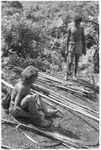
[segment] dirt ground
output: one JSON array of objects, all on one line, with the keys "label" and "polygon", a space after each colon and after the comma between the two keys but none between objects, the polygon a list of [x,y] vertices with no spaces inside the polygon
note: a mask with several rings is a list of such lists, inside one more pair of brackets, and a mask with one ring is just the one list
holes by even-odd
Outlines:
[{"label": "dirt ground", "polygon": [[[90,142],[92,149],[95,148],[99,148],[99,131],[98,133],[99,127],[99,123],[92,119],[81,114],[80,113],[71,111],[68,109],[67,108],[58,106],[62,111],[64,113],[65,117],[64,121],[60,124],[59,123],[63,118],[59,112],[52,120],[53,122],[51,127],[48,129],[43,129],[44,131],[48,131],[57,132],[68,137],[78,140],[82,140],[83,142],[88,143]],[[13,126],[6,124],[2,124],[2,137],[1,141],[2,145],[5,145],[10,147],[13,149],[42,149],[43,147],[36,144],[35,144],[26,138],[22,133],[15,129],[15,126]],[[56,92],[66,97],[71,99],[75,102],[77,102],[94,110],[99,111],[99,94],[96,94],[96,98],[94,99],[81,99],[81,98],[74,95],[73,94],[63,90],[56,87],[52,84],[48,84],[40,82],[37,81],[37,84],[41,85]],[[31,137],[39,142],[43,144],[49,144],[52,146],[52,145],[57,142],[55,141],[54,140],[39,134],[35,131],[35,132],[28,131],[26,130],[22,130],[26,133]],[[56,146],[51,147],[46,147],[46,149],[66,149],[68,148],[61,144]],[[2,119],[5,119],[14,121],[10,116],[6,114],[4,110],[2,108]],[[62,77],[58,77],[62,79],[63,78],[61,74],[60,76]],[[92,128],[95,127],[96,129]],[[57,107],[55,104],[54,105]]]}]

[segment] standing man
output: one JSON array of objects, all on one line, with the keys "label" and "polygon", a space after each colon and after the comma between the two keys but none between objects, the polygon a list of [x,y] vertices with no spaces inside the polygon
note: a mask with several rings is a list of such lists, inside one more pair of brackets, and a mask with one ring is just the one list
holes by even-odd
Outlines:
[{"label": "standing man", "polygon": [[71,66],[72,68],[74,57],[75,59],[75,65],[74,70],[75,68],[74,72],[75,74],[73,78],[74,80],[77,79],[76,77],[78,66],[79,57],[83,54],[86,55],[85,41],[84,32],[83,26],[82,28],[80,24],[82,21],[82,17],[80,15],[76,15],[74,18],[74,22],[72,26],[72,27],[69,28],[67,39],[66,46],[66,51],[65,53],[67,57],[67,73],[66,80],[68,80],[68,75],[69,77],[72,73],[71,72]]}]

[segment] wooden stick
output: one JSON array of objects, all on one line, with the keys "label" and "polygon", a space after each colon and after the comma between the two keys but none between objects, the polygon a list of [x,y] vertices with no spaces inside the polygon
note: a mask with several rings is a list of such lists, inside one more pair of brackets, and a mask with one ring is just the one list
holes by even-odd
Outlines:
[{"label": "wooden stick", "polygon": [[[66,85],[66,86],[59,84],[61,85],[57,85],[54,83],[55,86],[66,89],[70,91],[77,92],[78,93],[79,91],[79,93],[83,94],[81,93],[86,94],[94,94],[94,92],[93,91],[89,89],[87,90],[82,87],[84,86],[77,87],[79,88],[75,87],[70,86],[72,85]],[[39,76],[38,80],[44,82],[48,82],[53,83],[53,82],[49,80],[49,82],[47,79],[43,78],[40,78]],[[88,92],[88,90],[89,90],[89,91]],[[82,92],[80,92],[80,91],[81,91]]]},{"label": "wooden stick", "polygon": [[20,131],[26,138],[35,144],[39,145],[40,146],[44,146],[41,144],[39,144],[39,142],[33,139],[19,128],[19,126],[21,123],[10,114],[8,115],[10,116],[15,120],[13,121],[17,122],[17,125],[15,129]]},{"label": "wooden stick", "polygon": [[[59,104],[62,103],[60,104],[70,109],[71,110],[73,110],[82,114],[93,119],[98,122],[99,122],[99,119],[93,115],[91,114],[88,113],[90,112],[85,111],[78,106],[74,106],[67,102],[59,101],[59,99],[58,99],[52,100],[53,99],[55,98],[53,97],[51,97],[52,99],[51,98],[52,101],[58,104]],[[68,104],[72,106],[67,106]],[[58,103],[58,102],[59,102],[60,103]]]},{"label": "wooden stick", "polygon": [[2,124],[5,124],[6,123],[10,125],[17,126],[18,124],[19,123],[15,122],[5,119],[2,119]]},{"label": "wooden stick", "polygon": [[12,89],[15,87],[11,85],[13,84],[8,84],[8,83],[1,79],[1,83],[2,83]]},{"label": "wooden stick", "polygon": [[[79,108],[79,106],[76,106],[75,105],[74,106],[72,104],[65,101],[65,102],[63,100],[60,100],[59,98],[58,99],[52,96],[50,96],[50,97],[46,96],[36,91],[39,95],[41,95],[42,97],[49,99],[50,101],[55,102],[56,104],[62,105],[62,106],[65,106],[66,108],[70,108],[71,110],[77,111],[77,112],[80,112],[81,114],[86,115],[87,117],[89,117],[97,121],[99,121],[99,119],[96,117],[94,115],[90,114],[87,111],[83,110],[81,108]],[[71,105],[71,106],[68,106],[68,105]],[[78,110],[77,107],[78,107]],[[33,90],[32,91],[33,91]],[[35,92],[35,91],[34,92]],[[72,107],[71,107],[72,106]]]},{"label": "wooden stick", "polygon": [[89,125],[90,126],[96,131],[99,132],[99,128],[98,130],[95,126],[91,125],[91,121],[90,123],[81,117],[79,114],[77,115],[76,112],[74,112],[70,110],[68,111],[71,112],[71,113],[78,116],[78,118],[79,118]]},{"label": "wooden stick", "polygon": [[[79,109],[78,110],[69,106],[66,105],[69,103],[64,104],[62,101],[60,102],[47,97],[48,96],[43,96],[45,97],[51,100],[51,101],[57,103],[55,104],[59,104],[66,107],[67,108],[71,109],[75,111],[79,112],[84,115],[93,119],[94,119],[94,120],[99,122],[99,119],[98,118],[94,116],[89,114],[90,113],[84,112]],[[15,88],[11,85],[10,85],[4,81],[2,80],[1,79],[2,83],[4,83],[6,85],[11,88]]]},{"label": "wooden stick", "polygon": [[86,96],[86,94],[81,91],[76,90],[68,87],[65,87],[61,85],[56,85],[56,87],[63,89],[67,91],[74,92],[80,94],[84,96]]},{"label": "wooden stick", "polygon": [[[93,113],[100,114],[98,112],[93,110],[86,106],[84,106],[76,102],[75,102],[72,100],[61,95],[51,90],[44,88],[44,89],[48,90],[49,94],[50,95],[51,95],[58,98],[59,99],[63,100],[68,101],[76,105],[77,106],[79,106],[83,108],[89,110],[87,111],[92,111]],[[42,88],[42,86],[35,84],[35,86],[38,86],[36,87]]]},{"label": "wooden stick", "polygon": [[[37,91],[33,90],[32,89],[32,94],[33,92],[38,94],[44,98],[43,101],[45,101],[45,103],[46,103],[54,109],[59,107],[57,105],[56,108],[53,104],[46,100],[44,100],[50,98],[41,93]],[[64,115],[60,108],[58,110],[62,115],[63,117]]]},{"label": "wooden stick", "polygon": [[[97,119],[98,121],[98,116],[96,117],[95,114],[90,112],[91,111],[85,110],[79,106],[77,106],[73,104],[66,101],[61,100],[63,101],[59,100],[59,98],[55,98],[54,96],[50,96],[50,98],[54,99],[60,102],[65,104],[65,105],[69,106],[73,109],[76,109],[76,111],[81,112],[84,116],[85,112],[87,116],[92,115],[92,117],[95,116]],[[88,113],[89,115],[87,115]],[[80,109],[80,110],[79,111],[79,109]],[[90,113],[91,114],[89,114],[89,113]]]},{"label": "wooden stick", "polygon": [[61,142],[59,141],[54,144],[52,144],[44,145],[35,140],[28,135],[19,128],[19,124],[16,128],[18,130],[28,139],[35,144],[43,147],[52,147],[57,146],[61,144]]},{"label": "wooden stick", "polygon": [[[46,77],[46,80],[49,80],[49,79],[51,80],[52,77],[52,80],[56,81],[57,80],[57,82],[64,84],[65,83],[69,85],[74,85],[75,84],[73,81],[71,82],[71,81],[64,81],[60,79],[57,79],[56,77],[50,75],[42,72],[39,72],[39,77],[37,77],[42,79],[43,76],[45,78]],[[21,72],[23,71],[23,68],[20,67],[15,67],[15,69]],[[96,84],[92,84],[90,83],[91,86],[96,86]],[[88,83],[85,83],[85,84],[88,84]],[[77,82],[77,81],[76,81]],[[73,82],[73,83],[72,82]],[[76,84],[77,84],[77,83]],[[78,83],[79,84],[79,83]]]},{"label": "wooden stick", "polygon": [[[75,82],[72,81],[74,83],[70,83],[72,82],[70,81],[64,81],[60,79],[56,79],[58,78],[52,76],[45,73],[40,72],[39,75],[39,77],[43,77],[47,79],[55,82],[60,83],[64,85],[69,85],[67,84],[73,85],[74,84],[75,85]],[[94,84],[91,84],[88,86],[93,87],[91,86],[96,87],[98,87]],[[76,83],[77,84],[81,85],[80,84],[80,82],[79,84],[77,80]],[[87,84],[86,83],[86,85],[87,85]]]},{"label": "wooden stick", "polygon": [[[69,143],[71,146],[71,144],[75,146],[75,147],[79,147],[76,145],[81,143],[82,144],[84,143],[80,140],[70,139],[72,138],[67,137],[62,135],[57,132],[54,133],[50,132],[47,131],[47,132],[44,131],[35,127],[31,127],[27,125],[21,123],[17,120],[10,114],[11,118],[12,116],[13,118],[16,122],[15,123],[11,121],[6,122],[9,123],[13,124],[11,123],[13,123],[14,126],[15,124],[19,125],[19,129],[20,127],[30,130],[31,129],[43,134],[50,137],[55,138],[55,139],[60,141],[64,143],[65,143],[65,146],[67,143],[67,147]],[[5,123],[7,120],[4,120]],[[87,147],[86,145],[85,147]]]},{"label": "wooden stick", "polygon": [[[71,83],[71,81],[65,81],[58,79],[52,76],[46,74],[42,75],[40,72],[39,78],[40,78],[44,77],[42,78],[49,80],[53,85],[53,81],[54,83],[63,84],[61,85],[65,86],[69,85],[70,88],[71,85],[75,85],[75,84],[81,87],[81,83],[83,87],[86,87],[91,89],[91,87],[94,92],[96,88],[97,92],[99,92],[99,87],[96,85],[90,83],[86,83],[79,81],[72,81],[74,83]],[[88,93],[87,90],[83,93],[87,92],[85,93]],[[57,79],[58,81],[55,80]],[[52,81],[51,79],[52,77]],[[47,77],[46,78],[46,76],[47,76]],[[88,86],[88,84],[89,84],[89,85]],[[85,89],[84,88],[84,90],[85,90]],[[91,93],[92,93],[92,92],[91,91]]]},{"label": "wooden stick", "polygon": [[[65,106],[65,107],[80,113],[95,120],[96,121],[100,122],[98,121],[100,120],[96,117],[86,112],[84,112],[79,109],[70,107],[71,106],[66,106],[69,104],[67,103],[63,103],[63,101],[59,101],[58,99],[58,101],[54,100],[53,99],[46,96],[43,96],[49,99],[50,101],[55,102],[55,103],[60,105]],[[14,86],[10,85],[4,81],[1,82],[3,83],[9,87],[14,88],[12,87]],[[76,107],[77,107],[77,106],[76,105]]]},{"label": "wooden stick", "polygon": [[86,111],[89,111],[89,113],[92,112],[97,115],[100,114],[98,112],[93,110],[88,107],[82,105],[76,102],[74,102],[71,100],[65,97],[60,95],[59,97],[57,94],[57,92],[55,96],[55,94],[51,94],[48,96],[52,96],[58,99],[60,99],[65,102],[71,103],[71,104],[75,105],[76,108],[76,106],[81,108],[82,109]]},{"label": "wooden stick", "polygon": [[[80,113],[86,116],[91,118],[96,121],[99,122],[99,119],[96,117],[88,113],[83,111],[84,110],[81,110],[76,108],[78,107],[74,108],[70,106],[66,106],[69,104],[67,103],[63,103],[63,101],[59,101],[59,99],[57,100],[54,99],[44,95],[43,96],[44,97],[55,103],[56,104],[60,104],[58,105],[63,106],[67,108]],[[39,95],[41,94],[39,93],[38,91]],[[42,94],[40,95],[42,96]],[[33,90],[32,89],[32,91],[33,91]],[[34,90],[34,92],[35,92],[35,91]]]},{"label": "wooden stick", "polygon": [[[40,133],[46,135],[44,136],[50,137],[63,143],[60,144],[64,143],[62,144],[65,144],[65,147],[67,144],[67,148],[69,146],[70,148],[70,144],[72,147],[78,147],[79,142],[81,142],[81,144],[83,144],[82,141],[73,139],[74,138],[70,138],[62,135],[57,132],[53,133],[55,132],[51,133],[53,132],[44,131],[40,129],[38,129],[38,128],[33,126],[33,127],[23,124],[20,123],[19,125],[19,129],[20,128],[27,130],[36,131]],[[16,125],[16,123],[11,121],[4,120],[3,119],[4,123],[9,123],[15,125]],[[86,145],[85,147],[87,147]]]},{"label": "wooden stick", "polygon": [[[52,147],[60,145],[60,144],[68,148],[75,148],[73,147],[68,144],[68,145],[65,143],[60,142],[62,141],[57,141],[57,143],[49,145],[45,145],[47,146],[41,144],[41,146],[46,147]],[[6,123],[10,125],[17,126],[19,124],[12,121],[6,119],[2,119],[2,123]],[[11,148],[5,145],[3,145],[0,147],[7,149],[11,149]],[[25,130],[27,128],[27,130],[30,130],[30,126],[29,128],[26,127],[24,126],[26,125],[20,127],[24,128],[22,127],[24,127]],[[22,130],[20,129],[19,127],[20,131]],[[22,133],[26,134],[24,132]],[[21,125],[22,125],[22,124],[21,123]],[[31,127],[31,129],[32,129],[32,128]],[[25,135],[25,136],[26,136],[27,135]],[[29,138],[29,137],[28,136],[28,138]],[[31,138],[31,140],[32,140],[32,139]],[[37,143],[36,142],[36,144],[37,144]],[[40,144],[40,143],[39,142],[39,144]]]},{"label": "wooden stick", "polygon": [[[63,102],[63,103],[68,105],[74,108],[82,110],[84,112],[90,113],[90,114],[98,117],[99,119],[98,113],[94,112],[96,111],[86,109],[80,106],[73,103],[67,101],[58,97],[58,98],[52,95],[49,96],[49,97],[58,101]],[[60,100],[59,101],[59,99],[60,99]]]},{"label": "wooden stick", "polygon": [[[75,109],[68,107],[67,107],[68,106],[64,104],[56,101],[50,98],[47,99],[50,99],[52,102],[56,102],[54,103],[59,104],[66,107],[67,108],[71,108],[69,109],[76,111]],[[100,121],[95,118],[97,117],[91,117],[93,116],[89,115],[88,116],[96,120],[96,121]],[[85,114],[86,115],[87,117],[87,114]]]},{"label": "wooden stick", "polygon": [[[9,115],[14,119],[15,123],[16,121],[18,125],[16,126],[16,130],[18,130],[29,140],[35,144],[41,146],[45,147],[46,146],[39,143],[39,142],[33,139],[19,128],[19,126],[22,124],[10,114]],[[48,146],[49,148],[49,145]]]},{"label": "wooden stick", "polygon": [[1,148],[4,149],[12,149],[12,148],[6,145],[3,145],[2,143]]},{"label": "wooden stick", "polygon": [[[50,90],[47,90],[55,95],[59,96],[60,98],[62,98],[62,99],[66,99],[66,101],[72,102],[73,103],[73,101],[64,97],[59,95],[58,93],[56,93]],[[11,84],[9,84],[3,80],[1,79],[1,82],[12,89],[14,88]],[[79,103],[76,103],[76,105],[78,105],[84,108],[85,107],[85,109],[89,109],[91,111],[95,113],[99,113],[92,110],[93,110],[89,108],[79,104]],[[37,85],[38,87],[41,87],[41,86]],[[36,85],[36,84],[35,84]]]},{"label": "wooden stick", "polygon": [[54,77],[44,73],[39,73],[39,77],[43,77],[47,79],[55,82],[60,83],[64,85],[65,84],[66,85],[67,84],[71,84],[71,82],[67,81],[63,81]]}]

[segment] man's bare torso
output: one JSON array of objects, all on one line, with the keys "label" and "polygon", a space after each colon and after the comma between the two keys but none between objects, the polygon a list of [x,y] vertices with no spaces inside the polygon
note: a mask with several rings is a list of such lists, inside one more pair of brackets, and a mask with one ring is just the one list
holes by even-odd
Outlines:
[{"label": "man's bare torso", "polygon": [[71,37],[70,38],[72,42],[78,42],[82,40],[82,27],[77,28],[73,25],[70,29]]}]

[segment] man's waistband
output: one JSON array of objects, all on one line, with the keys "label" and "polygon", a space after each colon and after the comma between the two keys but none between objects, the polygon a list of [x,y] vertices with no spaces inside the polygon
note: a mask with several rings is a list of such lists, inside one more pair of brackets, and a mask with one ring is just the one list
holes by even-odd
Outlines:
[{"label": "man's waistband", "polygon": [[74,41],[70,41],[69,44],[81,43],[81,41],[76,42]]}]

